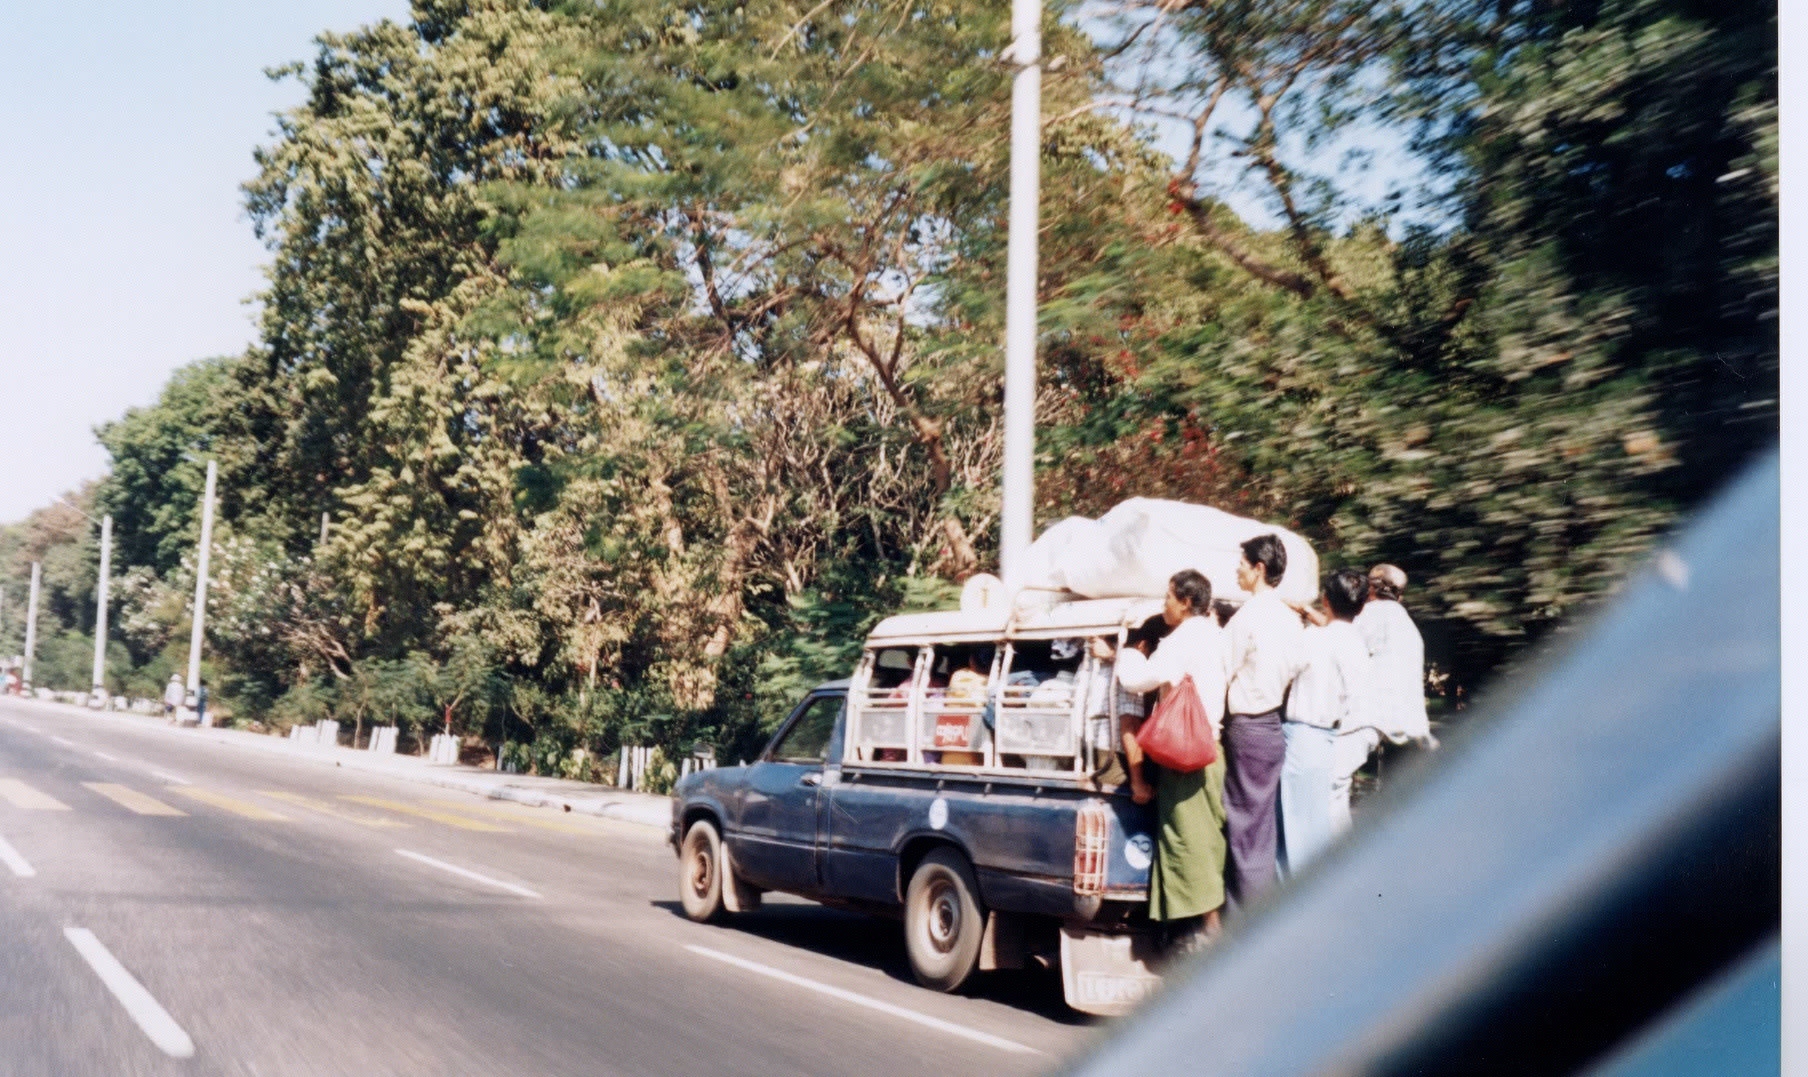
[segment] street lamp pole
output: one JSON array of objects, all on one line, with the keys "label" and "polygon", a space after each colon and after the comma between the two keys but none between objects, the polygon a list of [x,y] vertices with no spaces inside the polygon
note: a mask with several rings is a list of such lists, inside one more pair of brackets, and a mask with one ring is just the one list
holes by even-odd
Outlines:
[{"label": "street lamp pole", "polygon": [[112,522],[110,515],[105,515],[101,522],[100,554],[95,629],[95,644],[92,682],[95,705],[105,709],[108,696],[105,683],[105,652],[107,637]]},{"label": "street lamp pole", "polygon": [[41,562],[33,562],[31,568],[31,578],[28,605],[24,655],[21,675],[22,681],[22,690],[29,692],[32,687],[32,668],[35,649],[37,617],[41,584]]},{"label": "street lamp pole", "polygon": [[1017,583],[1023,555],[1032,541],[1034,492],[1034,444],[1036,373],[1041,68],[1040,43],[1041,0],[1013,0],[1010,58],[1016,69],[1013,80],[1008,234],[1003,483],[1001,513],[1000,567],[1007,584]]},{"label": "street lamp pole", "polygon": [[188,666],[187,689],[194,694],[198,705],[200,701],[200,667],[211,544],[217,471],[217,462],[209,460],[202,506],[202,526],[197,559],[197,575]]}]

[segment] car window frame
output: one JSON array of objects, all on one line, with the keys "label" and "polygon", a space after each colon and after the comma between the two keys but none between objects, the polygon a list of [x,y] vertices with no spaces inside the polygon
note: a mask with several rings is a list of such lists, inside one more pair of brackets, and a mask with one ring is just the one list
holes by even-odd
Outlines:
[{"label": "car window frame", "polygon": [[[836,727],[844,722],[847,710],[847,697],[841,693],[813,692],[802,701],[764,750],[761,757],[761,762],[780,763],[791,765],[812,765],[825,767],[835,761],[833,756],[838,740]],[[820,757],[808,759],[780,757],[777,750],[783,746],[814,706],[824,700],[834,700],[840,705],[834,717]]]}]

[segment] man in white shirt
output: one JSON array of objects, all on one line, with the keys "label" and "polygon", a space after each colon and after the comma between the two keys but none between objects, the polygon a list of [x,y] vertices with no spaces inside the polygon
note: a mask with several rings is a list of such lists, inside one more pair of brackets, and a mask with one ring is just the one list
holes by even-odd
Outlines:
[{"label": "man in white shirt", "polygon": [[1327,575],[1322,584],[1322,608],[1309,614],[1315,625],[1306,628],[1303,637],[1304,663],[1289,694],[1283,726],[1286,746],[1280,789],[1281,860],[1283,869],[1289,876],[1298,872],[1336,838],[1332,807],[1336,746],[1339,728],[1355,729],[1367,723],[1366,710],[1372,704],[1371,661],[1366,642],[1353,622],[1367,599],[1368,581],[1362,573],[1347,569]]},{"label": "man in white shirt", "polygon": [[1227,767],[1224,794],[1229,852],[1229,889],[1238,904],[1254,901],[1274,885],[1277,879],[1278,793],[1286,746],[1282,725],[1282,705],[1300,666],[1303,628],[1299,615],[1272,591],[1286,573],[1286,553],[1277,535],[1261,535],[1244,543],[1236,580],[1251,596],[1229,621],[1229,679],[1223,737]]},{"label": "man in white shirt", "polygon": [[1430,732],[1424,694],[1424,651],[1422,637],[1400,600],[1407,585],[1407,575],[1394,564],[1378,564],[1369,570],[1369,600],[1355,619],[1371,657],[1375,699],[1363,723],[1341,730],[1335,748],[1332,806],[1333,824],[1339,831],[1350,826],[1349,797],[1354,775],[1365,763],[1384,736],[1396,744],[1415,742],[1433,749],[1438,744]]}]

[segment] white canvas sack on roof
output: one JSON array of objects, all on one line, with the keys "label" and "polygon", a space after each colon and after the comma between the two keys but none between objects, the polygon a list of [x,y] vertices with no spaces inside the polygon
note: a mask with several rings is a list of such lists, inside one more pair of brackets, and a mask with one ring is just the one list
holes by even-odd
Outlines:
[{"label": "white canvas sack on roof", "polygon": [[1279,536],[1287,555],[1286,571],[1275,591],[1284,600],[1303,604],[1313,601],[1318,593],[1318,558],[1308,543],[1293,531],[1201,505],[1147,498],[1125,500],[1096,521],[1072,516],[1049,527],[1027,551],[1023,586],[1069,592],[1088,598],[1164,596],[1169,578],[1181,569],[1194,568],[1211,580],[1214,597],[1240,601],[1250,596],[1236,584],[1236,570],[1241,558],[1241,543],[1265,533]]}]

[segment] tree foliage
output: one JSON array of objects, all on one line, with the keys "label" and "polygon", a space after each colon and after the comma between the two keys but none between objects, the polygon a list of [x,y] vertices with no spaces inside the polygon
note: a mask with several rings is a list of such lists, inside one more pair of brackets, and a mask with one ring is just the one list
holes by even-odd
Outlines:
[{"label": "tree foliage", "polygon": [[[594,777],[599,755],[636,742],[748,755],[805,686],[843,673],[882,613],[949,603],[958,581],[995,560],[1010,80],[1005,9],[935,0],[701,3],[418,0],[411,21],[321,37],[314,60],[279,71],[307,90],[259,154],[247,204],[272,257],[257,346],[180,371],[159,401],[100,430],[114,468],[92,497],[119,534],[118,628],[139,683],[184,655],[201,474],[217,458],[223,491],[208,646],[230,706],[280,722],[341,719],[480,735],[522,766]],[[1204,501],[1301,529],[1336,563],[1399,562],[1440,664],[1470,685],[1612,583],[1670,521],[1775,435],[1776,161],[1775,11],[1673,0],[1522,3],[1197,2],[1054,7],[1045,22],[1038,505],[1043,523],[1141,494]],[[92,625],[93,538],[84,521],[50,508],[0,537],[10,632],[21,563],[44,561],[57,640]],[[1423,165],[1377,195],[1379,154],[1409,143]]]}]

